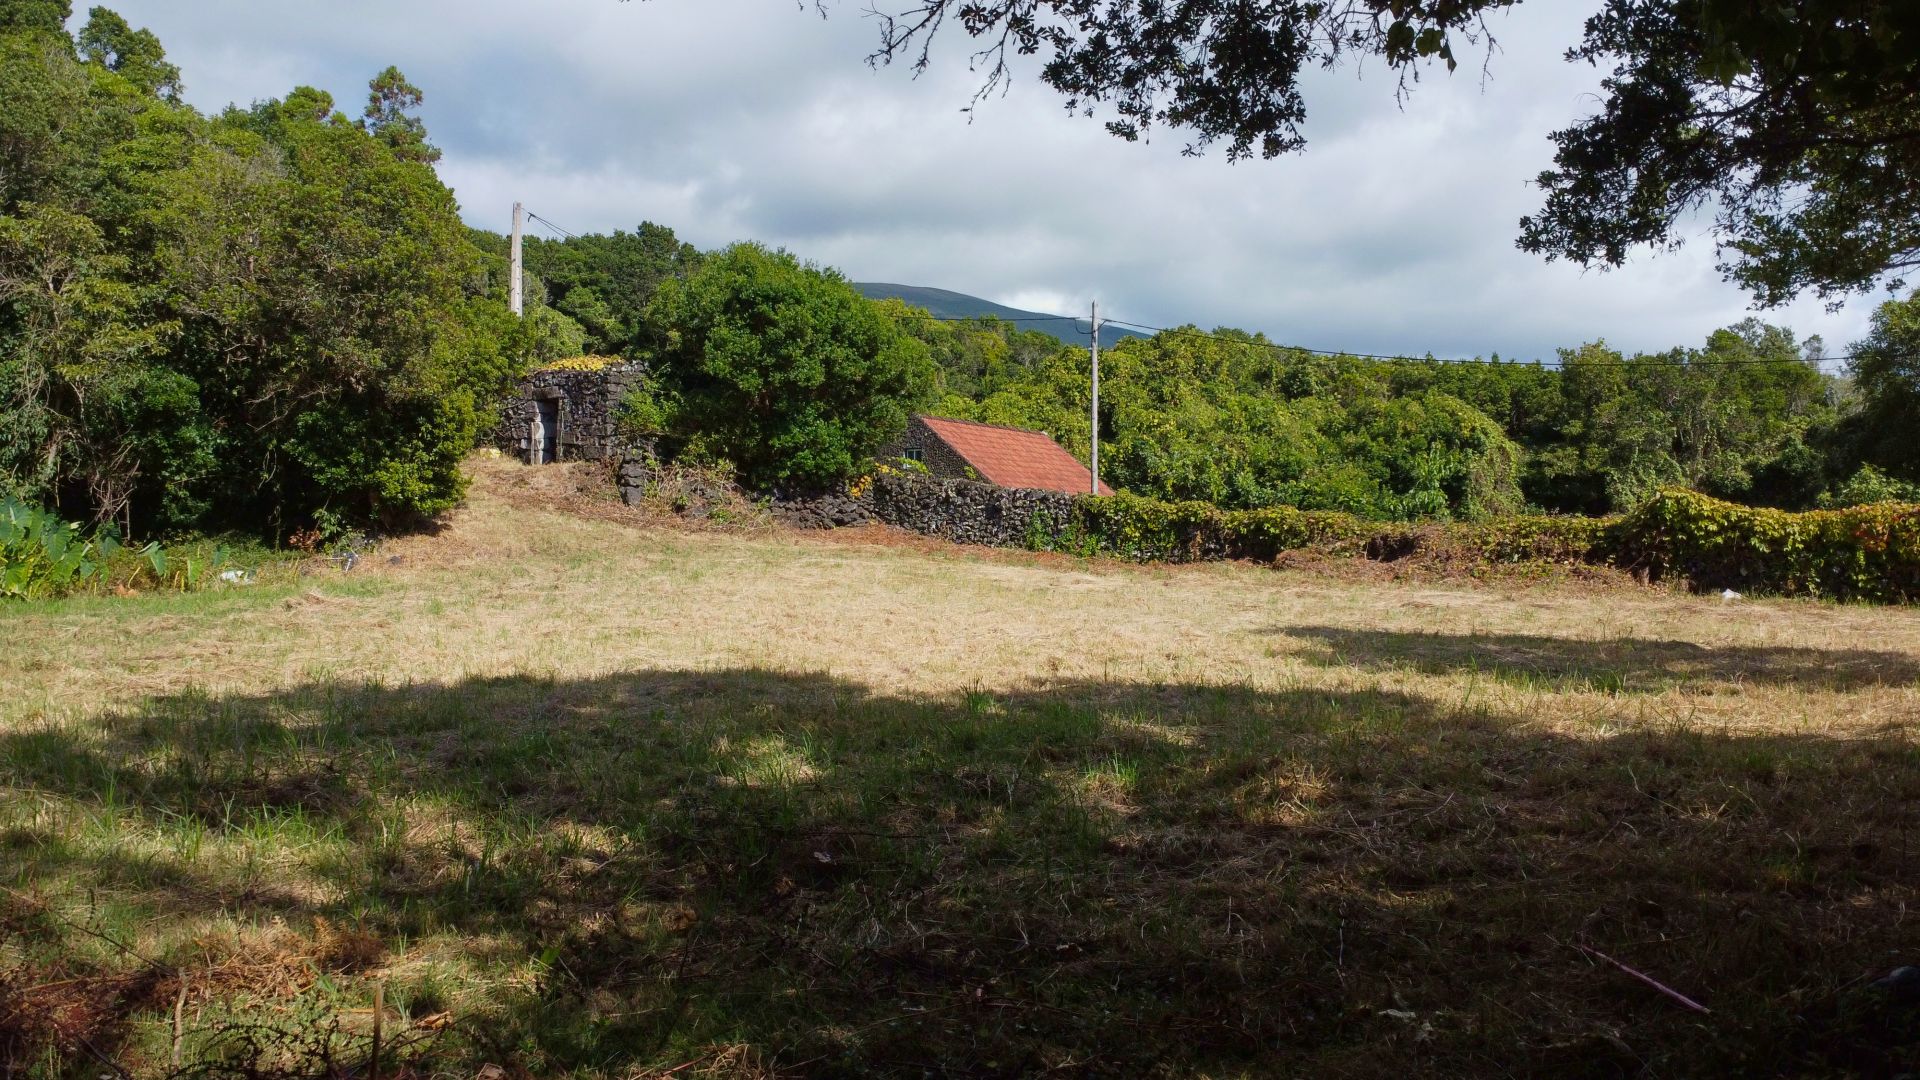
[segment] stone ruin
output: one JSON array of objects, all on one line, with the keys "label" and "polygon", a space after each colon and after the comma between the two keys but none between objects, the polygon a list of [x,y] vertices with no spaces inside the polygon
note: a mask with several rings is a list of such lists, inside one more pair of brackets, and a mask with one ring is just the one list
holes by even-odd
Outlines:
[{"label": "stone ruin", "polygon": [[645,366],[634,362],[622,362],[591,370],[552,368],[533,372],[506,402],[492,443],[500,450],[528,464],[545,464],[562,461],[619,459],[627,450],[630,442],[620,434],[617,422],[622,399],[645,378]]}]

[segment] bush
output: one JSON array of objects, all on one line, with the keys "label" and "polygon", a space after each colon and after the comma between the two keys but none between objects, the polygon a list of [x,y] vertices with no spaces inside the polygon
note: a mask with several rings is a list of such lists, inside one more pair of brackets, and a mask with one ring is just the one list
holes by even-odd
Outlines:
[{"label": "bush", "polygon": [[1226,511],[1202,502],[1164,502],[1122,494],[1104,497],[1085,496],[1076,504],[1078,529],[1099,551],[1141,561],[1198,561],[1218,559],[1250,559],[1268,562],[1284,550],[1361,542],[1379,527],[1350,514],[1333,511],[1304,511],[1286,507]]},{"label": "bush", "polygon": [[1617,541],[1619,519],[1572,516],[1525,516],[1449,527],[1446,531],[1447,541],[1491,563],[1543,562],[1569,564],[1605,561]]},{"label": "bush", "polygon": [[1374,522],[1344,512],[1299,510],[1287,507],[1226,511],[1198,502],[1170,503],[1118,495],[1082,498],[1077,504],[1076,532],[1090,539],[1095,550],[1141,561],[1197,561],[1239,558],[1269,563],[1283,552],[1308,549],[1385,559],[1442,551],[1488,563],[1542,562],[1581,563],[1604,557],[1615,523],[1600,519],[1561,517],[1514,517],[1484,523],[1414,526]]},{"label": "bush", "polygon": [[655,373],[664,386],[653,399],[664,412],[661,427],[684,440],[684,453],[693,460],[734,462],[744,483],[760,489],[791,486],[825,488],[853,476],[879,446],[905,429],[911,412],[939,383],[925,346],[902,332],[838,273],[802,263],[789,253],[741,243],[711,258],[686,281],[667,280],[647,313],[651,336],[661,342]]},{"label": "bush", "polygon": [[234,578],[246,584],[255,581],[264,549],[255,548],[242,566],[237,566],[226,543],[207,538],[166,547],[154,542],[137,548],[121,543],[111,527],[97,527],[90,533],[80,524],[12,498],[0,499],[0,599],[42,600],[90,591],[158,588],[185,592]]},{"label": "bush", "polygon": [[1077,500],[1074,519],[1061,531],[1075,547],[1141,561],[1272,560],[1283,551],[1311,549],[1390,561],[1415,554],[1488,565],[1521,563],[1612,564],[1656,578],[1676,577],[1699,589],[1734,588],[1758,593],[1896,602],[1920,599],[1920,505],[1891,503],[1800,513],[1737,505],[1687,490],[1667,489],[1625,518],[1518,516],[1484,522],[1407,526],[1370,522],[1348,514],[1275,508],[1229,512],[1198,502],[1170,503],[1124,495]]},{"label": "bush", "polygon": [[[10,35],[0,20],[0,144],[33,167],[0,169],[0,490],[64,514],[155,536],[226,529],[275,538],[329,516],[389,524],[447,509],[461,497],[460,463],[524,360],[542,348],[579,353],[583,337],[552,311],[516,320],[490,288],[485,261],[460,219],[453,194],[434,173],[416,121],[402,114],[413,91],[391,70],[372,89],[398,105],[373,127],[350,122],[326,93],[303,87],[280,99],[207,117],[170,94],[157,41],[136,33],[149,53],[139,72],[43,38]],[[83,40],[131,39],[123,21],[97,8]]]},{"label": "bush", "polygon": [[[894,500],[946,525],[969,514],[1031,513],[1013,524],[1020,544],[1035,550],[1107,555],[1143,562],[1189,562],[1234,559],[1271,562],[1284,552],[1306,550],[1385,561],[1417,556],[1459,567],[1523,564],[1614,565],[1653,578],[1676,577],[1700,589],[1733,587],[1756,592],[1907,603],[1920,597],[1920,505],[1884,503],[1848,509],[1798,513],[1740,506],[1687,490],[1665,490],[1625,518],[1517,516],[1476,523],[1384,524],[1341,512],[1305,511],[1282,507],[1227,512],[1203,502],[1169,502],[1132,496],[1054,495],[1030,511],[981,511],[994,502],[964,497],[965,481],[940,481],[885,469],[881,475],[922,491],[923,499]],[[917,527],[913,511],[901,522],[882,509],[881,519]]]},{"label": "bush", "polygon": [[100,574],[99,541],[86,536],[79,524],[64,521],[52,514],[10,498],[0,502],[0,598],[34,599],[62,595],[86,586]]},{"label": "bush", "polygon": [[1837,509],[1886,502],[1920,503],[1920,486],[1895,478],[1870,464],[1863,466],[1851,477],[1831,492],[1821,495],[1818,501],[1822,509]]},{"label": "bush", "polygon": [[1901,602],[1920,599],[1920,505],[1891,503],[1800,513],[1741,506],[1686,490],[1668,489],[1657,494],[1621,523],[1616,560],[1654,576],[1677,575],[1702,588],[1735,588],[1792,595]]}]

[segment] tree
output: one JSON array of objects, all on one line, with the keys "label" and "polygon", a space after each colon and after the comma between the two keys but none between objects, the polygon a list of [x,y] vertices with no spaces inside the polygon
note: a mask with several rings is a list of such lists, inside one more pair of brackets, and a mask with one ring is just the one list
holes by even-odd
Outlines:
[{"label": "tree", "polygon": [[1546,207],[1522,223],[1522,248],[1589,264],[1620,265],[1636,245],[1668,245],[1684,215],[1704,206],[1713,209],[1724,273],[1771,306],[1809,289],[1824,297],[1870,290],[1886,277],[1920,265],[1920,9],[1906,0],[1805,0],[1779,6],[1741,0],[1609,0],[1569,58],[1612,68],[1598,115],[1555,134],[1556,166],[1540,176]]},{"label": "tree", "polygon": [[396,66],[390,66],[370,81],[369,100],[361,122],[362,128],[386,144],[398,159],[430,165],[439,161],[442,152],[428,142],[424,121],[412,113],[425,101],[422,91],[409,82]]},{"label": "tree", "polygon": [[1874,314],[1868,338],[1852,346],[1851,374],[1860,400],[1860,411],[1850,420],[1860,459],[1906,481],[1920,482],[1920,292],[1909,298],[1882,304]]},{"label": "tree", "polygon": [[126,259],[109,251],[98,227],[86,217],[56,207],[38,206],[19,216],[0,217],[0,302],[12,312],[15,331],[0,356],[0,396],[7,418],[0,436],[0,476],[14,495],[38,496],[69,482],[83,489],[95,520],[125,524],[135,492],[157,477],[179,476],[210,464],[202,452],[208,437],[189,382],[162,362],[171,328],[142,316],[137,290],[125,281]]},{"label": "tree", "polygon": [[1710,335],[1703,348],[1627,357],[1599,342],[1561,352],[1562,402],[1555,441],[1543,447],[1530,467],[1525,489],[1535,502],[1555,510],[1594,513],[1627,511],[1662,486],[1685,486],[1731,500],[1794,506],[1809,505],[1825,486],[1827,461],[1812,445],[1834,421],[1829,379],[1809,360],[1787,329],[1749,320]]},{"label": "tree", "polygon": [[0,485],[0,489],[54,507],[64,516],[119,522],[139,532],[239,528],[272,536],[315,523],[392,523],[449,508],[462,494],[461,460],[531,346],[530,331],[491,294],[482,256],[433,170],[337,113],[326,93],[302,87],[280,100],[210,118],[179,102],[158,41],[96,8],[79,46],[36,25],[0,34]]},{"label": "tree", "polygon": [[0,0],[0,34],[34,32],[64,36],[66,23],[73,12],[69,0]]},{"label": "tree", "polygon": [[[1556,166],[1539,177],[1546,205],[1521,223],[1519,242],[1526,251],[1589,265],[1618,266],[1638,247],[1676,244],[1681,223],[1696,209],[1712,207],[1724,273],[1770,305],[1809,289],[1828,297],[1870,289],[1920,262],[1920,7],[1909,0],[1809,0],[1769,5],[1743,0],[1588,0],[1599,8],[1568,60],[1611,68],[1597,115],[1554,134]],[[1161,125],[1191,133],[1190,154],[1222,142],[1230,159],[1291,153],[1305,146],[1303,72],[1371,58],[1383,60],[1404,95],[1431,64],[1453,70],[1464,55],[1493,47],[1485,18],[1518,0],[914,0],[898,15],[882,18],[877,62],[928,66],[930,40],[951,21],[982,45],[974,59],[986,72],[982,96],[1004,83],[1008,52],[1041,58],[1040,78],[1086,115],[1110,109],[1109,131],[1130,141]]]},{"label": "tree", "polygon": [[89,19],[77,39],[80,55],[122,76],[143,92],[172,101],[178,101],[182,89],[180,68],[166,61],[165,53],[157,37],[149,30],[132,28],[123,17],[103,7],[93,7],[89,13]]},{"label": "tree", "polygon": [[907,336],[839,275],[754,244],[738,244],[710,258],[689,279],[664,282],[648,313],[648,325],[657,342],[656,369],[670,400],[665,427],[687,440],[687,454],[732,463],[744,481],[757,487],[826,485],[852,475],[885,441],[903,431],[914,408],[938,391],[938,375],[921,343]]},{"label": "tree", "polygon": [[530,237],[526,242],[526,265],[547,283],[551,304],[586,330],[586,346],[596,353],[637,357],[653,344],[645,339],[646,309],[662,283],[671,278],[685,278],[700,262],[700,255],[692,246],[678,240],[670,228],[643,221],[634,231],[615,230],[611,235],[585,235],[557,241]]}]

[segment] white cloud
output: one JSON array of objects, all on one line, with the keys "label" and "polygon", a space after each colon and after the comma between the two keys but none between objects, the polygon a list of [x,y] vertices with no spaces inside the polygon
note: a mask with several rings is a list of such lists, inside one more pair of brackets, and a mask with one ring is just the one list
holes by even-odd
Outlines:
[{"label": "white cloud", "polygon": [[[1551,357],[1553,348],[1601,337],[1630,350],[1689,344],[1748,314],[1744,295],[1719,280],[1707,240],[1603,274],[1541,261],[1512,247],[1518,220],[1536,201],[1526,182],[1551,160],[1546,134],[1592,108],[1595,73],[1558,60],[1579,33],[1580,6],[1539,1],[1502,20],[1490,80],[1470,61],[1456,76],[1429,76],[1402,108],[1380,69],[1314,75],[1305,155],[1230,166],[1221,155],[1186,159],[1180,132],[1158,132],[1149,144],[1126,144],[1074,116],[1028,72],[969,118],[962,113],[978,84],[956,29],[926,76],[864,66],[877,29],[844,2],[827,21],[782,0],[461,0],[294,2],[290,0],[127,0],[122,14],[155,30],[185,71],[191,100],[205,108],[281,95],[296,84],[320,85],[354,112],[374,71],[396,63],[429,95],[424,117],[445,154],[442,169],[472,223],[500,229],[515,197],[573,231],[609,230],[653,219],[703,247],[749,238],[784,246],[862,279],[940,286],[1026,307],[1079,311],[1095,295],[1115,317],[1153,324],[1238,325],[1302,344],[1370,351]],[[1765,316],[1839,346],[1861,334],[1872,302],[1858,300],[1836,315],[1811,300]]]}]

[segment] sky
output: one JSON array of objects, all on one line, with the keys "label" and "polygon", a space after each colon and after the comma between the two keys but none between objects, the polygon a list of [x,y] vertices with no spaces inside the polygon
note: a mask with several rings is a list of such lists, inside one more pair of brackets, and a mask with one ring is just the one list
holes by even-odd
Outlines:
[{"label": "sky", "polygon": [[1244,327],[1293,345],[1371,353],[1552,359],[1556,349],[1599,339],[1631,352],[1700,344],[1712,330],[1753,315],[1823,338],[1831,355],[1862,336],[1877,296],[1855,298],[1836,313],[1815,298],[1756,314],[1743,292],[1721,280],[1704,220],[1691,227],[1679,252],[1644,253],[1608,273],[1543,260],[1515,249],[1519,218],[1539,204],[1529,180],[1552,163],[1548,134],[1594,111],[1599,72],[1563,61],[1589,5],[1539,0],[1493,20],[1497,52],[1427,76],[1404,103],[1381,67],[1315,72],[1307,86],[1306,152],[1267,161],[1185,156],[1182,133],[1165,129],[1131,145],[1107,134],[1099,120],[1072,115],[1027,63],[1008,89],[965,112],[981,83],[960,30],[947,31],[926,74],[866,64],[880,33],[864,9],[908,0],[828,0],[829,18],[790,0],[120,0],[115,10],[156,32],[184,74],[188,100],[206,111],[280,96],[302,84],[326,90],[357,116],[369,77],[393,63],[427,94],[422,114],[468,223],[505,232],[514,200],[572,232],[605,232],[652,220],[703,249],[753,239],[839,269],[853,280],[941,287],[1048,313],[1080,313],[1098,299],[1103,316],[1154,326]]}]

